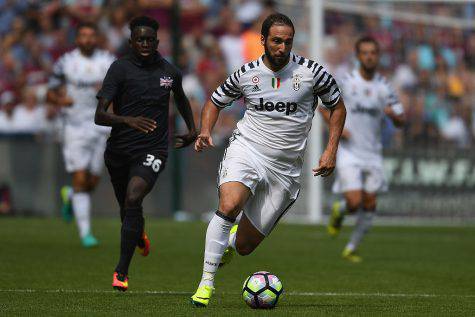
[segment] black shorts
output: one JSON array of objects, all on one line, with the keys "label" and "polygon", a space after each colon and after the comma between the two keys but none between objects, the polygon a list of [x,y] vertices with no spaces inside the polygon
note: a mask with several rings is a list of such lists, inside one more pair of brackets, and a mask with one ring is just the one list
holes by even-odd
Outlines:
[{"label": "black shorts", "polygon": [[105,163],[111,178],[111,182],[114,184],[127,184],[133,176],[138,176],[142,178],[152,187],[155,183],[159,174],[165,167],[166,158],[162,153],[155,151],[146,152],[143,154],[133,156],[125,154],[120,154],[106,149],[104,155]]}]

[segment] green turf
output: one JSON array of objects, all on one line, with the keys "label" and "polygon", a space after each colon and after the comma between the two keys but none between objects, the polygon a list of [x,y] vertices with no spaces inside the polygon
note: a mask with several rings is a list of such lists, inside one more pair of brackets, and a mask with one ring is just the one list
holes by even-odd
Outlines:
[{"label": "green turf", "polygon": [[[74,224],[64,224],[60,220],[0,218],[0,315],[45,315],[50,316],[79,315],[151,315],[158,316],[213,315],[217,316],[251,314],[265,315],[378,316],[418,315],[435,316],[466,316],[475,314],[475,228],[426,228],[376,227],[367,238],[361,250],[364,260],[361,264],[346,263],[339,256],[348,236],[348,229],[336,240],[326,236],[323,227],[280,225],[255,253],[247,257],[236,257],[231,264],[220,271],[217,277],[217,293],[207,310],[189,306],[189,297],[196,287],[201,274],[201,270],[205,225],[201,223],[176,223],[168,221],[149,221],[146,226],[152,241],[152,252],[148,258],[135,257],[131,267],[128,293],[114,293],[110,286],[113,268],[118,258],[119,224],[116,220],[99,219],[94,221],[94,228],[101,243],[98,249],[86,250],[79,245]],[[272,311],[254,311],[246,307],[239,294],[243,282],[247,275],[258,270],[268,270],[279,276],[284,284],[285,292],[277,308]]]}]

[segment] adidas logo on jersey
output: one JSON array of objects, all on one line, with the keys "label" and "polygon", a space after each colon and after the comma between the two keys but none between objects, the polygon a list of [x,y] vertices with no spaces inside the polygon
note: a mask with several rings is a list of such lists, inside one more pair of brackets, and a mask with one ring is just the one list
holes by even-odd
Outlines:
[{"label": "adidas logo on jersey", "polygon": [[297,111],[298,104],[294,102],[289,102],[285,103],[280,101],[274,104],[274,103],[270,101],[264,102],[263,98],[258,99],[260,100],[259,104],[255,106],[256,111],[267,111],[272,112],[270,111],[284,112],[285,110],[285,114],[288,115]]},{"label": "adidas logo on jersey", "polygon": [[261,90],[258,85],[256,85],[252,88],[252,92],[260,92]]}]

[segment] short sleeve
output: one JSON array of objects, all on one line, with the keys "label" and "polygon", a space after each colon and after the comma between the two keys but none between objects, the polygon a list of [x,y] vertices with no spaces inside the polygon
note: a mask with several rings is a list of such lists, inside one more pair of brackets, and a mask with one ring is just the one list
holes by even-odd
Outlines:
[{"label": "short sleeve", "polygon": [[97,99],[104,98],[108,100],[113,100],[117,94],[119,90],[121,83],[124,78],[122,68],[118,61],[116,61],[111,64],[103,81],[103,84],[96,97]]},{"label": "short sleeve", "polygon": [[231,75],[212,93],[211,97],[211,101],[218,107],[223,108],[228,106],[232,104],[232,102],[242,97],[243,95],[242,91],[242,87],[239,81],[240,78],[238,70]]},{"label": "short sleeve", "polygon": [[48,82],[48,88],[51,89],[56,89],[63,85],[65,82],[64,63],[65,65],[64,57],[61,57],[53,66],[53,70]]},{"label": "short sleeve", "polygon": [[314,68],[315,70],[313,73],[314,82],[313,91],[314,96],[320,98],[324,106],[328,109],[332,109],[336,104],[340,98],[341,93],[337,83],[331,74],[327,72],[323,66],[319,65]]},{"label": "short sleeve", "polygon": [[172,90],[175,91],[181,87],[182,87],[182,82],[183,76],[181,71],[177,69],[175,69],[175,72],[173,77],[174,79],[172,85]]}]

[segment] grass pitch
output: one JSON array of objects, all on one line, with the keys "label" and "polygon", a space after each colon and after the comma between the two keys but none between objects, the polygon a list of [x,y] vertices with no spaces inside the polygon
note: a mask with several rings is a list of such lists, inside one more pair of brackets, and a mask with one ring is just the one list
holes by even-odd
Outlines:
[{"label": "grass pitch", "polygon": [[[201,223],[180,223],[152,220],[146,221],[146,229],[152,241],[152,251],[147,259],[135,254],[130,271],[129,291],[125,293],[114,292],[110,285],[119,250],[119,221],[103,219],[94,220],[94,230],[101,244],[97,249],[86,250],[80,246],[74,224],[66,224],[57,219],[30,219],[0,218],[0,315],[10,316],[23,315],[47,316],[134,315],[173,316],[198,315],[215,316],[248,314],[294,316],[299,315],[318,316],[396,316],[404,314],[434,316],[466,316],[475,314],[475,227],[456,228],[376,227],[363,243],[361,251],[364,261],[359,264],[346,263],[339,256],[351,230],[347,228],[337,240],[327,237],[323,227],[286,225],[281,223],[268,239],[251,255],[246,257],[235,257],[230,265],[220,270],[217,276],[217,291],[209,307],[205,309],[194,308],[189,303],[189,297],[195,289],[201,275],[203,248],[206,225]],[[247,275],[260,270],[270,270],[282,280],[285,290],[277,308],[271,311],[254,311],[246,306],[240,296],[242,284]]]}]

